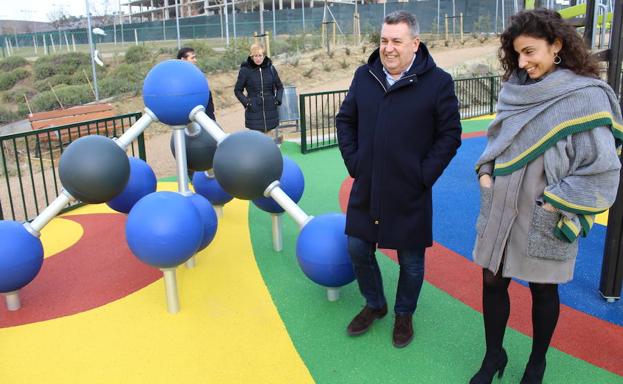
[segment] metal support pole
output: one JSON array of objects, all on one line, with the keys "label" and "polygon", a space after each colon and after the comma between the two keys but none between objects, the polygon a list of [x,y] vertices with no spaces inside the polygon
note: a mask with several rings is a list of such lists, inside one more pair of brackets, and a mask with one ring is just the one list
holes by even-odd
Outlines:
[{"label": "metal support pole", "polygon": [[93,84],[95,96],[96,101],[99,101],[99,93],[97,80],[96,69],[95,56],[92,35],[91,17],[90,14],[89,0],[85,0],[87,17],[87,29],[88,41],[90,49],[91,59],[92,74],[93,78]]},{"label": "metal support pole", "polygon": [[[610,208],[604,250],[599,290],[601,294],[608,302],[612,302],[620,297],[623,281],[623,178],[621,178],[617,195],[614,205]],[[623,65],[623,1],[616,1],[614,7],[610,40],[610,59],[608,65],[608,82],[618,96],[621,92],[621,69]]]},{"label": "metal support pole", "polygon": [[304,36],[306,32],[305,29],[305,0],[301,0],[302,21],[302,28],[303,34]]},{"label": "metal support pole", "polygon": [[271,213],[272,230],[272,234],[273,248],[276,252],[281,252],[283,249],[282,223],[282,215],[280,212],[279,214]]},{"label": "metal support pole", "polygon": [[221,9],[223,13],[224,11],[225,25],[225,30],[226,42],[226,46],[229,46],[230,42],[229,37],[229,32],[228,13],[228,8],[227,10],[228,5],[227,0],[224,0],[223,6]]},{"label": "metal support pole", "polygon": [[327,297],[328,301],[333,302],[338,300],[340,296],[340,288],[327,287]]},{"label": "metal support pole", "polygon": [[273,31],[273,37],[276,37],[277,34],[276,29],[276,13],[275,4],[275,0],[272,0],[272,13]]},{"label": "metal support pole", "polygon": [[263,16],[264,8],[264,4],[263,0],[260,0],[259,3],[259,8],[260,26],[260,35],[264,35],[265,31],[264,30],[264,20]]},{"label": "metal support pole", "polygon": [[18,291],[14,291],[12,292],[4,293],[7,310],[12,311],[16,311],[20,309],[21,307],[21,302],[20,300]]},{"label": "metal support pole", "polygon": [[160,269],[163,273],[168,312],[172,314],[176,314],[180,310],[180,306],[179,302],[177,285],[175,268],[167,268],[165,269]]},{"label": "metal support pole", "polygon": [[175,0],[176,19],[176,23],[177,43],[177,47],[178,51],[180,48],[181,50],[180,26],[179,28],[179,3],[178,5],[179,0]]},{"label": "metal support pole", "polygon": [[[190,196],[192,193],[188,185],[188,175],[186,151],[185,138],[184,130],[186,129],[186,125],[178,125],[176,126],[172,126],[174,143],[176,164],[178,187],[178,193],[184,196]],[[185,266],[190,269],[196,267],[196,261],[194,256],[185,262]]]}]

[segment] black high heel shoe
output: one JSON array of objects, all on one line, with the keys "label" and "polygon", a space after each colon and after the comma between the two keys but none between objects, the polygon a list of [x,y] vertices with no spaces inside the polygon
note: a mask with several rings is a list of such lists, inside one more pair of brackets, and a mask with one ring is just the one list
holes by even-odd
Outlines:
[{"label": "black high heel shoe", "polygon": [[533,363],[530,359],[527,364],[523,375],[521,379],[520,384],[541,384],[543,380],[544,375],[546,366],[546,361],[544,360],[538,363]]},{"label": "black high heel shoe", "polygon": [[497,372],[498,379],[502,377],[508,361],[507,354],[503,348],[500,352],[495,354],[491,353],[486,354],[479,371],[473,376],[469,382],[469,384],[490,384]]}]

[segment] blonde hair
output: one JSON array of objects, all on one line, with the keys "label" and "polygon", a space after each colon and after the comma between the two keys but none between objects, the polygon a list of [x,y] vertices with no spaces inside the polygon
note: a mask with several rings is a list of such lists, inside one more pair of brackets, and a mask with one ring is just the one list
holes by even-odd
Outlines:
[{"label": "blonde hair", "polygon": [[255,43],[250,46],[250,51],[249,56],[252,56],[258,54],[264,54],[264,48],[261,44],[257,43]]}]

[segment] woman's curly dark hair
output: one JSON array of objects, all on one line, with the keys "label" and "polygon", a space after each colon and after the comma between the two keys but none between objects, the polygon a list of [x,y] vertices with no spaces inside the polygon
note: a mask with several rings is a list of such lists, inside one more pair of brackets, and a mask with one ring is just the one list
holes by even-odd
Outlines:
[{"label": "woman's curly dark hair", "polygon": [[557,67],[567,68],[577,74],[592,77],[599,77],[599,71],[598,63],[590,54],[583,40],[572,25],[566,22],[557,12],[542,8],[523,11],[511,17],[509,24],[500,37],[501,45],[498,51],[498,57],[504,70],[503,79],[507,81],[512,72],[518,69],[518,53],[514,50],[513,41],[521,35],[526,35],[534,38],[545,39],[549,44],[553,44],[558,37],[562,42],[562,47],[558,54],[562,61]]}]

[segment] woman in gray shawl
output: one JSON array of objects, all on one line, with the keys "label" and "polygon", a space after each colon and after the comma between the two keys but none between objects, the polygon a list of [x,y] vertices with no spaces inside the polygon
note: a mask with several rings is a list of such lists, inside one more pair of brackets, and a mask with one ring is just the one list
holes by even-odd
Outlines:
[{"label": "woman in gray shawl", "polygon": [[529,282],[532,298],[533,346],[520,383],[541,383],[545,372],[547,350],[558,319],[560,307],[558,284],[571,281],[578,248],[577,237],[586,235],[592,226],[595,214],[605,211],[613,204],[617,190],[621,165],[617,153],[617,147],[623,137],[623,129],[620,108],[615,94],[606,83],[598,79],[598,66],[591,58],[577,32],[554,11],[539,9],[519,13],[511,18],[510,24],[501,36],[500,60],[505,73],[497,107],[497,115],[487,131],[487,145],[476,165],[481,189],[481,203],[477,226],[477,237],[473,253],[474,261],[483,268],[483,311],[485,331],[486,353],[480,369],[469,383],[491,383],[494,376],[503,374],[508,358],[503,346],[503,338],[510,311],[508,287],[512,277]]}]

